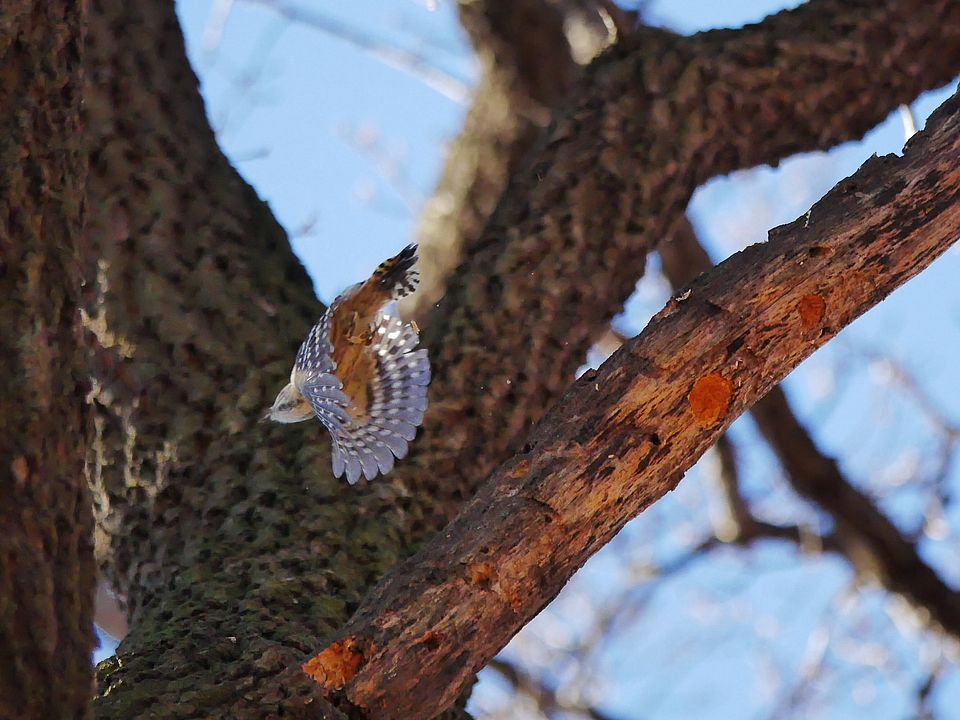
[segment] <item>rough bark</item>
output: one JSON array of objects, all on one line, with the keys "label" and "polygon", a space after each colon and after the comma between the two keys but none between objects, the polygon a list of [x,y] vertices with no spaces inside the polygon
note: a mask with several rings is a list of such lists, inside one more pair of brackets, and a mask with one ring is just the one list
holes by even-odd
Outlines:
[{"label": "rough bark", "polygon": [[[869,497],[844,476],[835,460],[824,455],[794,413],[782,387],[774,388],[749,411],[770,447],[780,460],[791,487],[802,497],[812,502],[831,517],[836,526],[833,538],[836,549],[846,557],[859,574],[876,580],[890,591],[904,597],[919,614],[955,637],[960,628],[960,593],[950,588],[921,557],[914,543],[907,539]],[[709,257],[698,241],[690,224],[685,217],[678,222],[668,241],[659,247],[664,273],[674,287],[678,288],[712,267]]]},{"label": "rough bark", "polygon": [[[960,5],[926,5],[922,12],[911,3],[834,3],[812,3],[736,32],[719,31],[683,38],[647,27],[602,55],[586,71],[554,125],[533,154],[533,162],[515,176],[479,242],[468,249],[437,311],[425,325],[437,371],[431,395],[435,403],[413,457],[434,476],[452,479],[431,488],[446,515],[493,470],[565,388],[592,341],[628,297],[644,268],[645,256],[685,207],[694,188],[711,177],[804,150],[825,148],[866,131],[889,111],[891,99],[909,96],[914,61],[928,68],[923,80],[938,83],[952,77],[960,62]],[[945,39],[934,61],[916,31]],[[872,80],[878,67],[890,68],[880,90]],[[939,81],[933,67],[943,62]]]},{"label": "rough bark", "polygon": [[43,720],[88,717],[92,674],[90,655],[95,644],[92,626],[94,576],[90,498],[82,476],[90,419],[84,397],[87,386],[80,346],[78,257],[86,158],[80,140],[81,10],[76,3],[55,0],[48,3],[5,2],[0,21],[0,368],[0,602],[0,717]]},{"label": "rough bark", "polygon": [[305,651],[340,624],[378,562],[391,563],[390,538],[363,530],[373,524],[330,477],[328,449],[315,425],[285,431],[255,423],[282,383],[299,342],[321,311],[308,278],[269,211],[224,159],[206,120],[171,2],[129,3],[91,2],[85,94],[90,161],[86,310],[96,421],[87,474],[95,496],[97,556],[102,573],[128,602],[132,629],[113,660],[101,665],[97,715],[120,718],[193,716],[264,717],[282,704],[286,713],[313,715],[324,705],[294,667]]},{"label": "rough bark", "polygon": [[[321,311],[306,276],[266,208],[225,162],[207,125],[170,4],[92,1],[87,99],[92,158],[88,325],[97,342],[91,356],[97,417],[89,477],[96,493],[98,559],[103,572],[130,604],[133,625],[117,657],[101,666],[98,710],[105,718],[204,713],[246,718],[320,707],[313,684],[294,667],[329,640],[371,586],[449,518],[561,393],[590,342],[627,297],[668,214],[684,206],[694,184],[714,174],[859,136],[895,105],[947,80],[960,65],[957,4],[932,2],[922,12],[905,2],[847,4],[826,0],[741,31],[682,38],[650,30],[595,63],[535,160],[510,188],[492,222],[454,277],[455,289],[426,329],[436,373],[428,419],[412,455],[384,482],[347,489],[330,477],[328,443],[316,425],[263,428],[254,421],[283,383],[299,341]],[[745,106],[744,118],[722,114]],[[891,68],[881,79],[872,69]]]},{"label": "rough bark", "polygon": [[96,421],[87,474],[95,495],[97,555],[101,571],[128,603],[132,629],[114,658],[101,665],[97,715],[116,718],[194,716],[265,717],[282,710],[290,716],[336,716],[298,669],[306,655],[347,618],[364,589],[399,559],[404,547],[404,491],[382,484],[349,493],[330,476],[329,449],[318,425],[282,429],[255,422],[284,381],[299,342],[323,309],[313,295],[311,284],[269,211],[224,159],[208,126],[171,3],[92,2],[87,51],[89,71],[85,94],[91,155],[86,304]]},{"label": "rough bark", "polygon": [[[927,130],[910,141],[903,157],[873,158],[792,224],[772,230],[769,241],[738,253],[679,293],[649,325],[598,370],[584,375],[533,431],[521,452],[503,465],[443,532],[379,584],[333,643],[307,666],[319,683],[371,717],[396,720],[428,717],[454,699],[463,681],[483,665],[558,592],[574,572],[630,519],[675,487],[683,475],[731,422],[842,328],[931,263],[960,237],[960,92],[930,117]],[[343,660],[342,647],[348,647],[351,665],[342,682],[331,682],[329,671]],[[960,593],[953,593],[949,616],[960,631]]]},{"label": "rough bark", "polygon": [[460,19],[480,63],[480,74],[462,130],[450,147],[439,183],[423,212],[418,236],[422,282],[416,293],[403,303],[403,311],[422,320],[442,296],[447,278],[458,263],[464,247],[478,240],[487,220],[509,180],[548,123],[553,110],[569,91],[579,72],[564,31],[565,12],[547,0],[472,0],[458,4]]},{"label": "rough bark", "polygon": [[[891,592],[898,593],[908,600],[918,613],[953,635],[960,629],[960,618],[957,614],[958,593],[950,588],[920,556],[915,544],[905,537],[866,494],[858,489],[841,471],[836,461],[824,455],[794,413],[782,388],[777,386],[750,409],[750,413],[770,447],[780,460],[791,487],[802,497],[812,502],[831,517],[838,527],[832,537],[833,549],[843,554],[859,574],[878,581]],[[678,289],[713,266],[686,218],[681,218],[667,242],[659,246],[664,274],[674,288]],[[748,516],[745,522],[748,526],[754,521]]]}]

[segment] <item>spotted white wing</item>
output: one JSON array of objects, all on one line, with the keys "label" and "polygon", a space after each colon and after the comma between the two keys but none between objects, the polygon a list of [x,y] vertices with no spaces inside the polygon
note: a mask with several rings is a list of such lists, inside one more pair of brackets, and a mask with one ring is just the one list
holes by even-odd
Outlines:
[{"label": "spotted white wing", "polygon": [[416,349],[419,339],[416,328],[394,316],[379,313],[376,321],[371,349],[377,360],[377,372],[370,385],[371,400],[365,421],[361,423],[354,422],[335,432],[331,432],[334,438],[333,463],[334,474],[339,477],[344,471],[351,485],[362,475],[368,480],[391,471],[396,459],[403,459],[408,451],[408,444],[416,437],[416,429],[422,422],[427,405],[427,389],[431,375],[427,351]]},{"label": "spotted white wing", "polygon": [[296,376],[298,372],[312,372],[333,373],[337,365],[332,358],[333,348],[329,338],[329,321],[331,314],[332,306],[311,329],[298,351],[295,361],[291,379],[296,385]]},{"label": "spotted white wing", "polygon": [[348,412],[350,401],[344,392],[342,384],[335,374],[336,364],[332,357],[333,348],[329,338],[329,322],[330,310],[313,327],[299,349],[291,376],[291,381],[308,401],[319,420],[334,437],[353,421]]},{"label": "spotted white wing", "polygon": [[368,481],[391,471],[396,459],[404,458],[420,424],[427,406],[427,390],[431,372],[426,350],[416,348],[420,338],[415,327],[389,314],[379,313],[374,326],[374,337],[369,350],[376,355],[377,371],[370,385],[371,399],[366,418],[359,423],[350,412],[353,405],[336,375],[328,329],[328,312],[312,330],[298,352],[292,379],[332,438],[332,467],[335,478],[345,475],[350,484],[356,483],[362,474]]}]

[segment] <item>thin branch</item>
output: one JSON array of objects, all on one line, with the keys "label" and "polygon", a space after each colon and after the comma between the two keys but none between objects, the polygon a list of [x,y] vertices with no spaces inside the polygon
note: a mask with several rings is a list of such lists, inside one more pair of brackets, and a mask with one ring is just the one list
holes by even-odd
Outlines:
[{"label": "thin branch", "polygon": [[916,701],[916,718],[919,720],[933,720],[934,716],[932,705],[932,697],[938,683],[941,679],[946,668],[946,664],[942,656],[933,663],[926,677],[917,690]]},{"label": "thin branch", "polygon": [[597,0],[596,3],[598,12],[607,27],[611,36],[616,40],[629,36],[637,25],[642,14],[642,9],[628,10],[622,8],[613,0]]},{"label": "thin branch", "polygon": [[854,585],[848,585],[833,597],[820,614],[820,620],[809,634],[799,669],[799,674],[795,682],[774,706],[768,716],[771,720],[791,716],[802,704],[805,695],[811,688],[816,686],[826,666],[827,657],[833,635],[839,609],[853,598],[855,590]]},{"label": "thin branch", "polygon": [[370,54],[388,66],[404,72],[423,82],[426,86],[458,104],[465,103],[469,95],[469,84],[436,66],[429,57],[419,52],[389,44],[364,32],[319,13],[312,12],[285,0],[243,0],[248,3],[266,8],[282,17],[318,31]]},{"label": "thin branch", "polygon": [[909,105],[903,104],[898,107],[898,111],[904,128],[904,142],[908,141],[917,131],[916,123],[912,109]]},{"label": "thin branch", "polygon": [[502,658],[494,658],[487,666],[499,674],[518,692],[528,696],[534,701],[542,712],[549,717],[554,713],[559,712],[578,715],[589,720],[616,720],[614,716],[602,712],[594,707],[572,704],[563,700],[558,696],[557,691],[544,684],[541,679],[535,677],[516,665]]},{"label": "thin branch", "polygon": [[347,145],[366,158],[373,167],[378,177],[393,190],[410,216],[415,215],[423,203],[423,197],[413,180],[405,170],[402,159],[394,154],[383,143],[377,131],[368,129],[347,126],[342,128],[338,134]]},{"label": "thin branch", "polygon": [[811,529],[798,525],[783,525],[766,522],[755,516],[741,492],[739,476],[734,448],[728,434],[724,432],[714,446],[719,459],[716,478],[726,505],[726,522],[716,523],[715,535],[720,542],[748,547],[758,540],[779,540],[793,543],[802,551],[841,553],[842,547],[834,533],[819,535]]},{"label": "thin branch", "polygon": [[724,512],[722,517],[714,518],[714,530],[717,537],[725,541],[732,540],[743,536],[746,529],[754,524],[755,520],[741,492],[739,474],[734,446],[728,434],[724,433],[718,440],[714,448],[717,461],[716,472],[710,474],[715,480],[724,503]]},{"label": "thin branch", "polygon": [[844,553],[861,574],[875,578],[889,590],[902,595],[949,634],[960,637],[960,593],[950,588],[920,556],[917,549],[877,507],[870,498],[844,478],[835,460],[821,455],[810,435],[791,412],[782,391],[777,388],[756,404],[752,412],[760,430],[778,456],[795,491],[825,511],[835,520],[837,537],[844,546]]},{"label": "thin branch", "polygon": [[201,47],[205,55],[209,57],[216,54],[219,50],[228,20],[236,0],[214,0],[202,34]]}]

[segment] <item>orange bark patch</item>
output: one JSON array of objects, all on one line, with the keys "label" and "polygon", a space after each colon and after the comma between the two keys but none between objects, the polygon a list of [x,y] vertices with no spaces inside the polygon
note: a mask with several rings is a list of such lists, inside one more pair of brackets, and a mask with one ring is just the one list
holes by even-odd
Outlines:
[{"label": "orange bark patch", "polygon": [[732,394],[732,383],[717,373],[711,373],[698,379],[688,397],[691,410],[698,425],[705,428],[714,424],[723,416],[729,405]]},{"label": "orange bark patch", "polygon": [[23,486],[26,482],[29,472],[28,464],[24,456],[20,456],[13,460],[10,467],[15,480],[19,486]]},{"label": "orange bark patch", "polygon": [[825,311],[825,300],[820,296],[811,294],[803,297],[799,302],[797,307],[801,320],[802,326],[805,331],[810,331],[819,326],[823,318]]},{"label": "orange bark patch", "polygon": [[470,583],[485,589],[490,589],[496,574],[495,570],[492,564],[488,562],[476,562],[469,565],[467,569]]},{"label": "orange bark patch", "polygon": [[302,666],[303,671],[323,688],[329,690],[338,690],[344,687],[357,673],[363,661],[363,653],[360,645],[355,638],[350,637],[335,642],[315,656]]},{"label": "orange bark patch", "polygon": [[530,464],[527,460],[521,460],[512,468],[507,473],[508,477],[512,479],[516,479],[523,476],[528,472]]}]

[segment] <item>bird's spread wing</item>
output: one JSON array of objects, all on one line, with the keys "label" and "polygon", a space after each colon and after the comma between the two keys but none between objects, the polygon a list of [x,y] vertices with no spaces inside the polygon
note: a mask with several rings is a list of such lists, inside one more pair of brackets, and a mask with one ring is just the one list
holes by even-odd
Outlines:
[{"label": "bird's spread wing", "polygon": [[291,380],[296,385],[295,375],[299,372],[310,372],[333,373],[337,365],[333,360],[333,347],[329,338],[329,321],[331,314],[329,309],[318,322],[312,328],[298,351],[295,361]]},{"label": "bird's spread wing", "polygon": [[[417,274],[412,268],[416,260],[416,246],[409,246],[379,267],[368,281],[341,294],[307,336],[297,355],[291,379],[331,435],[333,473],[337,478],[345,474],[351,485],[362,475],[368,480],[391,471],[396,459],[404,458],[424,415],[431,372],[426,350],[416,350],[419,340],[417,327],[383,311],[385,305],[409,292],[416,284]],[[362,335],[354,327],[359,317],[362,322]],[[370,313],[369,306],[380,307],[374,316]],[[337,347],[331,337],[331,331],[335,336]]]},{"label": "bird's spread wing", "polygon": [[334,436],[333,467],[335,477],[346,472],[348,482],[355,483],[361,474],[370,481],[379,473],[387,474],[393,468],[395,459],[403,459],[408,451],[408,443],[415,438],[417,426],[421,425],[427,405],[427,387],[430,381],[430,367],[426,349],[416,350],[419,338],[415,327],[395,317],[381,313],[376,318],[373,340],[369,349],[375,360],[376,371],[371,378],[369,388],[369,405],[363,422],[354,422],[330,433]]},{"label": "bird's spread wing", "polygon": [[291,381],[309,403],[320,421],[334,436],[352,421],[347,410],[350,404],[350,400],[343,391],[342,383],[334,373],[336,364],[332,358],[332,346],[329,339],[328,330],[329,311],[316,323],[299,349],[291,376]]},{"label": "bird's spread wing", "polygon": [[379,473],[387,474],[393,467],[395,460],[406,456],[409,442],[413,440],[427,405],[427,386],[430,380],[430,366],[425,350],[416,350],[419,338],[414,326],[392,316],[379,313],[374,324],[372,342],[365,352],[371,353],[375,368],[369,381],[368,406],[362,416],[353,412],[355,408],[340,379],[334,374],[337,366],[332,357],[333,350],[329,337],[329,311],[311,331],[298,353],[291,380],[311,405],[318,418],[332,436],[332,470],[337,478],[345,474],[349,483],[354,484],[361,475],[372,481]]}]

